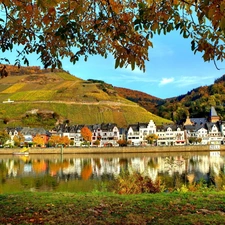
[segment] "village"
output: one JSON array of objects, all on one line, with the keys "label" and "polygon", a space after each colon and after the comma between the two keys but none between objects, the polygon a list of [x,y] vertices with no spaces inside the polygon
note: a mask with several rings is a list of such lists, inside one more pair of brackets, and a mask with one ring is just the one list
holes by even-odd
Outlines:
[{"label": "village", "polygon": [[[225,122],[221,121],[214,107],[212,106],[208,118],[191,118],[187,117],[186,121],[182,125],[170,124],[163,124],[157,127],[152,119],[147,123],[142,123],[130,124],[126,129],[117,127],[117,125],[113,123],[89,125],[76,125],[60,124],[51,130],[46,130],[43,128],[32,128],[28,127],[20,128],[7,128],[7,132],[10,138],[3,143],[1,143],[3,147],[10,147],[15,146],[15,137],[23,135],[23,143],[20,143],[21,146],[49,147],[53,146],[56,147],[61,145],[56,142],[50,145],[49,142],[50,138],[56,137],[67,138],[67,144],[60,143],[66,147],[79,147],[83,146],[98,147],[134,146],[172,146],[195,145],[219,145],[224,144],[225,138]],[[89,140],[82,135],[82,128],[85,128],[91,132]],[[37,135],[42,141],[35,144],[35,137],[37,140]]]}]

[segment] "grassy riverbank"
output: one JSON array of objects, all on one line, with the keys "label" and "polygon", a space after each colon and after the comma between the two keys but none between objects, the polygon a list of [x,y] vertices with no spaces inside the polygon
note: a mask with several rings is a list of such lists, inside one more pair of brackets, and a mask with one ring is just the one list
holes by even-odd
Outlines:
[{"label": "grassy riverbank", "polygon": [[225,192],[205,191],[207,192],[169,193],[146,194],[134,195],[118,195],[111,193],[102,193],[98,192],[88,193],[50,193],[30,192],[4,195],[0,195],[0,224],[89,224],[87,225],[96,224],[161,224],[165,225],[178,224],[194,224],[198,225],[215,224],[225,224]]}]

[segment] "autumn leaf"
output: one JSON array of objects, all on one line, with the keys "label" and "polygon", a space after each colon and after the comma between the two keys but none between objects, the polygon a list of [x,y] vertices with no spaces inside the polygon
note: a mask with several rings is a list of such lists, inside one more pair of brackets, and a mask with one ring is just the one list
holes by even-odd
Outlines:
[{"label": "autumn leaf", "polygon": [[92,133],[88,127],[84,126],[81,130],[81,134],[85,141],[89,141],[90,142],[92,137]]},{"label": "autumn leaf", "polygon": [[[48,1],[44,0],[32,1],[5,0],[0,4],[3,15],[4,26],[0,35],[2,52],[13,49],[16,46],[20,45],[22,49],[18,57],[29,64],[27,55],[35,53],[39,56],[45,68],[52,67],[50,68],[62,67],[61,61],[64,57],[68,57],[72,63],[76,63],[80,58],[87,60],[87,55],[100,55],[104,57],[111,53],[115,60],[115,68],[131,65],[132,69],[138,67],[145,72],[145,62],[149,60],[148,49],[153,46],[151,41],[155,34],[159,35],[168,33],[174,30],[181,33],[183,38],[189,38],[195,42],[196,46],[202,45],[201,48],[192,49],[194,53],[198,51],[202,52],[203,58],[207,61],[218,59],[222,61],[225,59],[225,53],[223,50],[225,40],[224,35],[225,24],[224,13],[225,4],[223,0],[208,1],[210,0],[198,1],[193,0],[183,1],[178,0],[168,1],[155,1],[151,0],[143,1],[141,0],[120,2],[115,0],[90,1],[76,0],[78,1],[56,0]],[[200,44],[203,39],[210,45],[214,46],[214,54],[207,50],[207,45]],[[193,21],[193,15],[198,18]]]}]

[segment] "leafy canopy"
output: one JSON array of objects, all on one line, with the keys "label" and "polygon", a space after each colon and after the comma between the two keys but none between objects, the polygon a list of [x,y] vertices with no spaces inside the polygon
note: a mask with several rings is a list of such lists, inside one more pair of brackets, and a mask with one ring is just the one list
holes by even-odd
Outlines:
[{"label": "leafy canopy", "polygon": [[[148,49],[153,46],[152,39],[155,34],[166,34],[176,29],[185,38],[191,38],[191,48],[194,53],[201,52],[205,61],[216,60],[222,61],[225,57],[224,45],[225,31],[225,0],[152,0],[23,0],[0,0],[1,11],[0,26],[0,47],[3,52],[11,50],[16,46],[21,46],[16,64],[20,65],[21,59],[25,64],[29,65],[28,55],[32,53],[38,53],[45,68],[50,67],[54,68],[62,66],[61,61],[64,57],[69,57],[71,62],[76,63],[82,56],[86,61],[89,55],[100,55],[106,58],[109,53],[113,55],[115,59],[115,68],[131,65],[132,70],[136,66],[145,71],[145,61],[149,60]],[[8,59],[0,58],[7,61]]]}]

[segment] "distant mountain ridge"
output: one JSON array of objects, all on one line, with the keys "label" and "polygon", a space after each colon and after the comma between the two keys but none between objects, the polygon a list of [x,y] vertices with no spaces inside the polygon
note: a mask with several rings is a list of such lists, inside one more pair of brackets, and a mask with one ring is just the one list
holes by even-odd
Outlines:
[{"label": "distant mountain ridge", "polygon": [[187,94],[165,99],[161,99],[141,92],[128,89],[120,88],[115,88],[120,96],[135,102],[148,110],[161,117],[166,118],[175,122],[180,123],[184,122],[188,115],[193,118],[203,117],[207,118],[210,111],[210,107],[214,106],[218,114],[222,120],[225,120],[225,112],[224,108],[225,102],[225,74],[219,78],[215,80],[214,84],[207,86],[201,86],[192,90],[187,92]]}]

